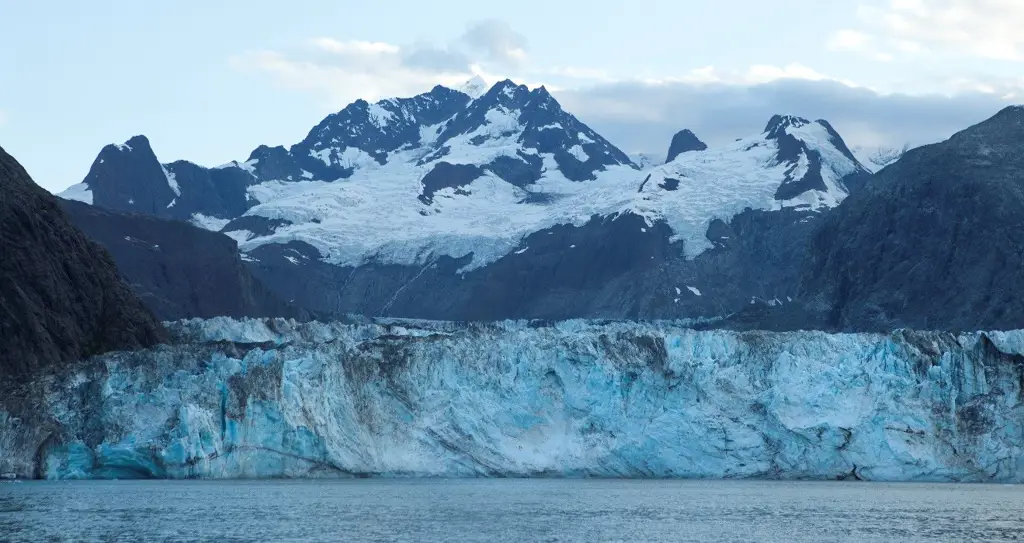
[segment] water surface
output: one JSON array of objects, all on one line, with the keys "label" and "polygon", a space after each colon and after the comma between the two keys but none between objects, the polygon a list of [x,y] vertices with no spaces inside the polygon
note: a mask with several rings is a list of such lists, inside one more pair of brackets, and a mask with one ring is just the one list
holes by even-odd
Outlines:
[{"label": "water surface", "polygon": [[0,541],[419,541],[759,541],[772,542],[879,541],[1024,541],[1024,486],[981,485],[753,482],[737,481],[591,480],[400,480],[373,479],[338,481],[134,481],[32,482],[0,484]]}]

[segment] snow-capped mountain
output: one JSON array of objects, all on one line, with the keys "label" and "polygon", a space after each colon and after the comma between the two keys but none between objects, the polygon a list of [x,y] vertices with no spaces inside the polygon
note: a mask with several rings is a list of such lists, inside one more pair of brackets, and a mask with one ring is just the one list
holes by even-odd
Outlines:
[{"label": "snow-capped mountain", "polygon": [[[143,137],[134,138],[124,145],[105,148],[83,185],[117,188],[113,197],[104,197],[96,204],[185,218],[218,230],[243,216],[274,228],[225,228],[245,252],[269,243],[305,242],[316,248],[330,264],[357,265],[370,261],[417,265],[442,255],[458,258],[472,254],[472,269],[519,249],[525,235],[560,224],[582,225],[593,217],[632,212],[652,221],[665,220],[692,257],[712,246],[705,234],[713,219],[727,220],[744,209],[823,208],[837,205],[848,192],[844,180],[867,172],[827,123],[786,116],[773,117],[763,133],[710,151],[691,131],[681,131],[673,140],[670,162],[641,171],[629,157],[562,108],[543,87],[534,90],[503,80],[477,98],[440,86],[421,96],[370,103],[358,101],[321,121],[304,140],[288,149],[260,146],[247,161],[205,171],[185,161],[159,166]],[[73,187],[65,196],[85,193],[84,187]],[[202,199],[187,207],[183,201]]]},{"label": "snow-capped mountain", "polygon": [[[602,262],[603,270],[636,271],[637,262],[621,262],[633,250],[654,265],[677,254],[690,260],[715,247],[743,247],[744,241],[723,242],[730,223],[742,212],[794,211],[783,219],[749,217],[743,220],[779,225],[837,205],[867,172],[828,123],[787,116],[773,116],[763,132],[720,148],[709,148],[687,129],[673,137],[667,163],[643,167],[563,108],[544,87],[532,89],[505,80],[479,94],[479,80],[462,87],[472,94],[439,86],[424,94],[370,103],[360,100],[325,118],[302,141],[288,148],[261,146],[245,161],[208,169],[183,161],[161,165],[143,136],[103,149],[85,181],[62,195],[102,206],[187,220],[233,237],[254,266],[318,267],[325,288],[335,288],[335,270],[398,266],[393,288],[408,295],[407,281],[423,282],[423,271],[446,259],[444,283],[449,279],[502,262],[500,268],[536,270],[541,253],[556,251],[562,266],[578,257],[622,246],[617,262]],[[680,303],[676,292],[714,292],[712,286],[671,285],[668,303]],[[290,281],[284,267],[261,277],[270,284]],[[575,270],[570,281],[588,281],[587,275]],[[575,265],[589,268],[598,264],[585,258]],[[303,293],[283,293],[286,300],[302,298]],[[555,239],[566,239],[565,247],[550,244]]]},{"label": "snow-capped mountain", "polygon": [[473,99],[477,99],[487,92],[488,88],[489,88],[481,76],[476,76],[459,86],[457,90]]},{"label": "snow-capped mountain", "polygon": [[853,153],[864,166],[873,173],[876,172],[900,159],[910,147],[908,143],[902,147],[870,146],[856,146],[851,149]]},{"label": "snow-capped mountain", "polygon": [[[737,140],[721,148],[695,148],[678,152],[672,161],[650,170],[638,190],[638,199],[630,210],[653,220],[663,219],[671,226],[677,239],[685,240],[686,253],[692,257],[711,247],[713,243],[706,234],[713,219],[727,220],[746,209],[768,210],[792,208],[816,211],[838,205],[849,192],[848,186],[869,173],[853,156],[840,138],[825,120],[812,122],[799,117],[775,115],[761,134]],[[687,139],[700,142],[691,132],[686,131]]]}]

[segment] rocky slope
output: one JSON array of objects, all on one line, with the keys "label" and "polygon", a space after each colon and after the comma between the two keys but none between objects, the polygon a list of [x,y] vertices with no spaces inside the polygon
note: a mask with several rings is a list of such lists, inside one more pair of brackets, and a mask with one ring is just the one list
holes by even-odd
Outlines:
[{"label": "rocky slope", "polygon": [[992,118],[958,133],[945,142],[909,150],[899,161],[880,171],[863,190],[854,194],[824,219],[821,229],[815,235],[810,253],[812,257],[803,288],[811,308],[823,314],[826,325],[851,330],[881,330],[899,327],[963,330],[1024,327],[1024,206],[1024,151],[1019,144],[1024,138],[1024,107],[1006,108]]},{"label": "rocky slope", "polygon": [[73,224],[109,251],[121,272],[145,303],[163,320],[220,316],[243,317],[267,317],[276,316],[304,320],[310,317],[309,313],[279,299],[252,275],[240,256],[235,241],[222,234],[208,231],[184,222],[157,218],[147,214],[118,212],[61,199],[61,206]]},{"label": "rocky slope", "polygon": [[447,323],[382,322],[353,325],[217,319],[174,324],[175,344],[145,351],[109,355],[39,380],[20,392],[0,394],[0,473],[56,479],[164,477],[511,476],[688,477],[903,481],[1024,482],[1024,430],[1022,414],[1024,333],[958,334],[904,331],[882,334],[696,332],[672,323],[511,323],[462,325]]},{"label": "rocky slope", "polygon": [[72,225],[57,203],[57,199],[35,184],[17,161],[0,148],[0,255],[0,336],[4,339],[0,353],[0,380],[22,380],[31,373],[52,365],[71,362],[84,357],[113,350],[142,348],[154,345],[165,336],[162,326],[122,280],[109,254]]}]

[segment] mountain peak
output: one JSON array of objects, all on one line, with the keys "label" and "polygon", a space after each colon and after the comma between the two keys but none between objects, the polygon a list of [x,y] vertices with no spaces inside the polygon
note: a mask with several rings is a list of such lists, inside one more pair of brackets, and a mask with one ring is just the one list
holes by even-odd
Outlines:
[{"label": "mountain peak", "polygon": [[808,119],[796,116],[775,114],[770,119],[763,132],[767,134],[770,139],[777,138],[785,133],[786,129],[790,127],[796,128],[807,125],[812,123]]},{"label": "mountain peak", "polygon": [[147,137],[143,135],[135,135],[122,144],[115,143],[107,146],[121,152],[129,152],[138,150],[143,151],[148,150],[152,153],[150,143]]},{"label": "mountain peak", "polygon": [[530,94],[529,89],[524,85],[519,85],[509,79],[505,79],[492,86],[481,98],[493,102],[500,104],[506,104],[510,102],[517,103],[523,102]]},{"label": "mountain peak", "polygon": [[686,152],[695,151],[703,151],[707,149],[707,145],[703,142],[689,129],[685,129],[675,134],[671,142],[667,157],[666,162],[671,162],[681,154]]},{"label": "mountain peak", "polygon": [[484,79],[478,75],[476,75],[459,86],[456,90],[457,90],[469,96],[473,99],[479,98],[485,94],[487,90],[487,85]]},{"label": "mountain peak", "polygon": [[1012,134],[1014,136],[1018,135],[1024,123],[1024,106],[1020,105],[1011,105],[1000,110],[996,114],[985,120],[959,132],[954,137],[958,135],[983,135],[999,139],[1003,139]]}]

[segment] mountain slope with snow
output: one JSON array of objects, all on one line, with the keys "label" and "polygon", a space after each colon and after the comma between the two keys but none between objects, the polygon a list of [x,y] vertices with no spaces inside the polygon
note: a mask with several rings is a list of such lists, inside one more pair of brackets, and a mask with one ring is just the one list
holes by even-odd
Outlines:
[{"label": "mountain slope with snow", "polygon": [[[416,97],[354,103],[322,120],[302,141],[288,148],[259,146],[247,160],[207,169],[184,161],[160,164],[144,137],[104,149],[84,183],[64,193],[69,199],[88,194],[96,205],[184,220],[232,236],[256,274],[282,297],[314,310],[453,319],[574,316],[711,315],[731,311],[752,298],[783,299],[792,294],[786,285],[801,255],[800,242],[819,213],[838,204],[867,172],[827,122],[776,115],[762,133],[709,149],[689,130],[673,138],[670,163],[642,166],[563,108],[547,90],[502,81],[485,90],[475,80],[462,87],[472,94],[439,86]],[[520,294],[493,300],[494,313],[479,313],[473,300],[495,289]],[[784,271],[756,274],[746,268],[770,261],[791,262]]]},{"label": "mountain slope with snow", "polygon": [[[159,166],[145,141],[143,165],[111,175],[107,148],[84,183],[96,195],[95,185],[132,186],[115,197],[94,197],[96,204],[138,210],[172,218],[187,218],[219,229],[244,215],[274,228],[226,230],[246,252],[266,244],[300,241],[316,248],[327,262],[343,266],[374,262],[419,265],[443,255],[457,258],[472,255],[471,267],[483,266],[517,249],[526,235],[561,224],[583,225],[593,217],[635,213],[652,221],[665,220],[692,257],[711,246],[705,235],[712,220],[726,220],[747,208],[768,210],[789,207],[827,208],[838,204],[847,193],[846,178],[867,172],[827,123],[776,115],[762,134],[726,146],[687,153],[677,148],[672,162],[642,170],[617,148],[566,111],[543,87],[532,89],[503,80],[481,94],[479,80],[466,84],[476,97],[440,86],[413,98],[354,103],[320,122],[303,141],[287,149],[261,146],[246,160],[203,172],[185,161]],[[192,191],[202,195],[203,203],[186,205]],[[86,192],[80,185],[65,193],[69,198]],[[694,142],[700,142],[691,132],[683,131]]]},{"label": "mountain slope with snow", "polygon": [[[441,162],[421,164],[396,158],[387,164],[357,171],[344,183],[317,181],[263,183],[249,189],[258,204],[246,213],[290,223],[270,234],[238,237],[242,250],[249,251],[267,243],[305,242],[315,247],[334,265],[358,265],[369,261],[419,265],[443,255],[457,258],[473,254],[472,267],[482,266],[521,247],[521,242],[528,234],[562,224],[583,225],[593,217],[633,213],[645,217],[649,223],[665,220],[677,238],[686,242],[687,255],[695,256],[712,245],[705,234],[714,219],[727,220],[746,209],[804,208],[818,211],[839,204],[848,192],[845,181],[868,173],[835,138],[826,123],[779,117],[763,133],[719,149],[680,154],[673,162],[640,171],[612,148],[576,126],[540,129],[503,115],[510,110],[499,103],[480,113],[469,110],[463,117],[477,116],[485,120],[475,124],[456,116],[439,138],[449,150]],[[474,166],[461,180],[431,191],[429,204],[415,201],[434,168],[448,163]],[[593,179],[573,179],[566,171],[591,161],[596,149],[609,164],[590,171]],[[517,170],[539,162],[540,168],[534,176],[516,177],[494,168],[496,160],[518,163]],[[555,132],[550,138],[577,136],[557,146],[528,147],[533,138],[547,137],[545,132]],[[560,162],[558,152],[568,146],[565,154],[582,153],[588,161]],[[461,122],[478,127],[470,131],[458,128]],[[372,219],[387,216],[386,224]]]},{"label": "mountain slope with snow", "polygon": [[909,144],[899,147],[873,146],[856,146],[851,149],[853,153],[863,165],[873,173],[878,171],[894,163],[902,157],[910,148]]}]

